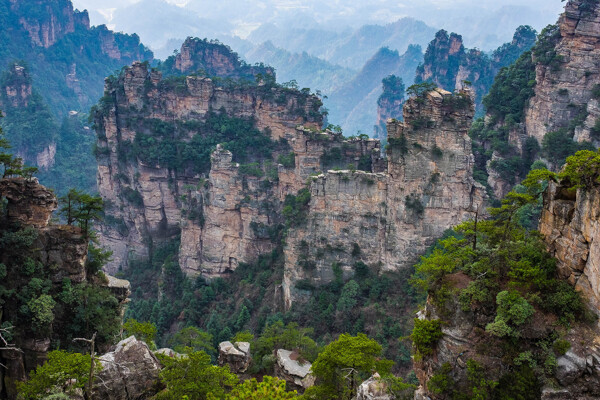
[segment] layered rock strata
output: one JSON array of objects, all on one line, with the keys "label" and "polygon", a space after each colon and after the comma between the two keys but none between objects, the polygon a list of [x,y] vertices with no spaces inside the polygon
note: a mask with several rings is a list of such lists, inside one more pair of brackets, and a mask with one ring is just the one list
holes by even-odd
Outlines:
[{"label": "layered rock strata", "polygon": [[311,370],[312,364],[306,360],[302,361],[297,351],[291,351],[283,349],[278,349],[276,352],[276,363],[274,369],[275,375],[279,378],[285,380],[290,387],[302,393],[307,388],[314,386],[316,379],[314,375],[312,375]]},{"label": "layered rock strata", "polygon": [[[85,237],[79,227],[49,224],[52,212],[57,209],[57,199],[51,191],[38,183],[37,179],[7,178],[0,180],[0,200],[4,205],[4,212],[0,219],[0,236],[4,242],[0,257],[4,275],[0,284],[3,288],[0,310],[0,323],[13,329],[11,333],[15,348],[6,347],[0,350],[0,363],[7,367],[0,368],[0,396],[14,400],[17,396],[15,382],[26,379],[27,373],[45,361],[47,352],[62,340],[71,340],[64,337],[60,327],[69,324],[73,316],[65,311],[65,306],[55,308],[56,299],[66,286],[85,284],[107,288],[116,299],[115,314],[122,311],[130,293],[129,282],[108,276],[105,280],[97,276],[88,276],[86,266],[89,238]],[[10,296],[10,292],[28,293],[28,282],[40,285],[47,285],[44,293],[48,302],[53,304],[50,308],[50,324],[43,330],[33,328],[27,324],[17,296]],[[7,247],[6,243],[13,243]]]},{"label": "layered rock strata", "polygon": [[[115,82],[107,82],[105,99],[110,99],[96,115],[99,153],[98,184],[100,193],[111,206],[109,213],[117,223],[103,225],[100,241],[114,251],[113,261],[108,267],[109,272],[128,265],[128,258],[148,256],[148,241],[170,240],[181,235],[180,265],[186,273],[217,276],[234,270],[240,262],[251,262],[260,254],[270,251],[276,244],[266,231],[282,223],[281,208],[287,195],[297,193],[310,175],[324,170],[327,165],[360,168],[381,168],[379,141],[372,140],[343,140],[341,134],[320,131],[322,117],[318,111],[321,103],[317,97],[280,87],[250,86],[245,88],[219,86],[209,78],[190,76],[182,79],[180,89],[174,89],[157,71],[150,71],[146,64],[137,63],[125,70]],[[203,124],[215,113],[223,116],[252,121],[255,128],[268,134],[271,141],[278,144],[271,160],[261,160],[261,168],[268,169],[268,176],[256,176],[246,173],[234,159],[235,155],[221,146],[211,154],[211,170],[199,173],[190,168],[174,171],[159,161],[148,163],[133,155],[124,160],[123,156],[144,130],[136,121],[144,123]],[[202,132],[194,130],[181,133],[177,140],[187,144]],[[280,156],[288,156],[285,165],[279,164]],[[157,135],[151,127],[148,135]]]},{"label": "layered rock strata", "polygon": [[576,139],[580,141],[594,139],[597,143],[598,139],[590,136],[590,130],[594,125],[599,116],[597,99],[593,93],[596,85],[600,84],[600,9],[600,3],[588,0],[571,0],[565,5],[565,10],[558,22],[558,32],[552,34],[559,36],[553,51],[554,60],[558,60],[558,64],[551,63],[547,65],[538,61],[536,65],[536,79],[535,94],[526,108],[525,117],[525,128],[528,136],[534,137],[541,143],[546,133],[568,127],[572,120],[584,113],[588,114],[588,119],[577,133]]},{"label": "layered rock strata", "polygon": [[573,191],[562,185],[551,182],[544,196],[544,205],[540,219],[539,229],[544,236],[550,253],[558,260],[557,266],[561,277],[569,281],[583,296],[591,310],[600,316],[600,184],[590,188],[581,188]]},{"label": "layered rock strata", "polygon": [[404,110],[404,122],[388,120],[388,132],[387,169],[380,173],[368,173],[357,171],[331,171],[312,178],[310,186],[311,198],[306,224],[290,231],[286,239],[284,280],[283,285],[285,304],[288,308],[295,301],[309,296],[308,288],[330,283],[340,272],[346,280],[351,277],[360,262],[377,272],[395,270],[410,266],[427,247],[447,229],[483,210],[486,197],[482,186],[474,181],[472,176],[473,158],[468,130],[474,113],[472,100],[468,92],[453,94],[439,89],[407,101]]},{"label": "layered rock strata", "polygon": [[[484,209],[485,193],[472,177],[473,159],[468,131],[474,112],[471,93],[436,90],[409,100],[404,108],[404,122],[390,121],[388,127],[389,146],[386,160],[382,159],[378,140],[357,138],[346,140],[338,133],[321,130],[320,99],[301,92],[274,86],[219,86],[211,79],[194,76],[179,78],[176,89],[157,72],[149,70],[146,64],[137,63],[123,71],[118,78],[108,80],[104,99],[95,116],[98,136],[98,185],[103,198],[109,203],[112,222],[103,226],[99,240],[115,252],[108,271],[126,268],[130,257],[148,257],[149,244],[180,238],[179,265],[188,274],[209,277],[222,276],[274,249],[280,242],[279,235],[287,222],[283,290],[286,307],[310,293],[297,287],[302,281],[305,288],[328,284],[340,271],[345,279],[351,277],[358,262],[378,272],[408,267],[445,230]],[[241,165],[226,145],[217,145],[210,158],[210,169],[200,173],[188,167],[173,168],[159,158],[144,161],[143,140],[165,140],[158,131],[172,129],[180,146],[206,137],[205,124],[215,113],[220,116],[251,119],[257,129],[268,134],[272,143],[278,143],[270,159],[256,159],[254,163]],[[289,198],[307,187],[311,196],[304,212],[304,221],[284,221],[296,211]],[[194,124],[201,127],[196,130],[184,129]]]},{"label": "layered rock strata", "polygon": [[133,335],[117,343],[114,350],[98,357],[102,367],[96,376],[91,398],[95,400],[124,400],[149,398],[158,393],[162,386],[159,376],[162,366],[157,358],[143,341],[137,340]]}]

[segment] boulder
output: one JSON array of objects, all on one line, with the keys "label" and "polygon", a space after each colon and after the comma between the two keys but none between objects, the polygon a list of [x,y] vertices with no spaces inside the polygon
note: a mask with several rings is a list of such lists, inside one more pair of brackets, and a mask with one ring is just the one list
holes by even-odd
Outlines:
[{"label": "boulder", "polygon": [[92,396],[93,400],[124,400],[148,398],[158,393],[161,387],[159,376],[161,365],[156,357],[144,342],[137,340],[133,335],[117,344],[115,350],[105,354],[99,358],[103,369],[97,373]]},{"label": "boulder", "polygon": [[299,356],[296,351],[290,351],[282,349],[277,349],[277,361],[275,367],[275,372],[276,376],[286,381],[296,390],[302,391],[314,385],[315,381],[315,377],[310,372],[312,364],[307,361],[301,362],[298,360]]},{"label": "boulder", "polygon": [[393,398],[387,393],[388,385],[381,379],[380,374],[376,373],[358,387],[356,400],[390,400]]},{"label": "boulder", "polygon": [[587,365],[586,359],[577,355],[573,351],[569,350],[566,354],[557,359],[557,366],[555,375],[561,385],[566,386],[572,383],[585,373]]},{"label": "boulder", "polygon": [[220,366],[229,365],[231,372],[236,374],[245,373],[251,362],[250,345],[248,342],[237,342],[234,344],[228,341],[219,343],[219,348],[218,365]]}]

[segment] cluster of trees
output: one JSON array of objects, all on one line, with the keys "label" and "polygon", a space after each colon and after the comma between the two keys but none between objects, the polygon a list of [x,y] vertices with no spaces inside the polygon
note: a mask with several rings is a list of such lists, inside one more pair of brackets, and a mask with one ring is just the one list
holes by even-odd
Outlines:
[{"label": "cluster of trees", "polygon": [[[26,178],[31,178],[36,171],[37,173],[37,168],[25,166],[22,158],[14,156],[9,150],[12,147],[9,140],[4,133],[2,127],[0,127],[0,171],[2,174],[2,178],[14,176],[22,176]],[[2,117],[2,113],[0,110],[0,118]]]},{"label": "cluster of trees", "polygon": [[[237,376],[230,371],[228,366],[214,366],[214,359],[205,351],[196,347],[194,342],[185,342],[195,347],[186,346],[182,348],[184,354],[176,357],[158,355],[163,366],[159,376],[164,389],[157,394],[156,399],[175,400],[183,399],[196,400],[238,400],[259,399],[282,400],[296,398],[322,400],[349,400],[355,397],[359,384],[377,371],[386,385],[389,394],[404,398],[416,388],[391,375],[392,361],[381,358],[382,346],[362,333],[355,336],[343,334],[311,356],[313,363],[312,372],[317,380],[316,384],[299,397],[296,391],[286,391],[286,382],[265,374],[259,383],[255,378],[240,382]],[[20,399],[37,400],[52,395],[58,397],[75,393],[79,389],[84,389],[90,395],[91,382],[94,378],[90,373],[92,358],[88,355],[57,350],[49,353],[47,361],[30,374],[30,379],[19,384]],[[294,325],[283,326],[277,323],[250,345],[254,357],[267,352],[263,357],[273,357],[273,352],[282,346],[303,350],[316,348],[316,344],[307,336],[307,332]],[[139,334],[141,338],[152,343],[153,325],[130,321],[126,326],[129,333]],[[245,333],[236,334],[235,340],[252,339],[252,335]],[[94,356],[95,370],[103,368]]]},{"label": "cluster of trees", "polygon": [[[556,369],[556,357],[564,353],[564,341],[562,336],[567,328],[576,321],[589,320],[590,316],[574,288],[558,276],[555,259],[548,254],[540,233],[521,223],[529,208],[537,205],[548,180],[571,182],[573,188],[597,182],[600,165],[599,152],[583,151],[567,159],[565,170],[559,174],[543,169],[532,170],[520,188],[509,193],[499,207],[488,209],[493,219],[482,221],[469,221],[458,226],[444,239],[439,241],[432,251],[421,259],[413,279],[416,285],[427,291],[440,316],[439,320],[416,320],[412,336],[418,357],[428,356],[441,337],[441,324],[451,324],[458,308],[472,317],[482,332],[486,345],[498,349],[495,355],[511,366],[511,372],[499,379],[490,375],[472,359],[469,373],[482,375],[479,384],[485,383],[485,387],[474,385],[463,387],[452,381],[452,365],[445,366],[432,377],[432,386],[447,395],[453,393],[454,398],[473,396],[476,391],[483,391],[493,398],[536,398],[542,379]],[[555,320],[558,324],[539,326],[540,321]],[[476,358],[478,350],[474,349],[469,357]],[[468,282],[457,287],[455,283],[463,280]],[[538,333],[531,337],[532,330]]]}]

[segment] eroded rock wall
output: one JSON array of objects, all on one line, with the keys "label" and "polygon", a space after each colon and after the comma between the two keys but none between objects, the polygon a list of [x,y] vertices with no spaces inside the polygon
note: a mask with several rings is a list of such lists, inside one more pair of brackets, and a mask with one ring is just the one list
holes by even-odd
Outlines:
[{"label": "eroded rock wall", "polygon": [[596,185],[591,188],[582,188],[572,191],[558,184],[551,183],[544,195],[544,205],[540,219],[539,230],[543,234],[550,253],[557,259],[559,274],[579,291],[589,306],[596,314],[600,315],[600,186]]},{"label": "eroded rock wall", "polygon": [[[66,300],[59,305],[57,299],[74,288],[83,285],[107,288],[115,298],[114,311],[117,316],[122,311],[130,292],[129,282],[108,276],[103,278],[89,275],[86,266],[89,240],[77,226],[50,224],[51,214],[57,207],[57,199],[53,192],[38,183],[37,179],[5,178],[0,180],[0,201],[5,202],[0,220],[0,237],[3,243],[0,253],[0,263],[3,267],[1,287],[6,290],[1,293],[0,312],[0,321],[3,327],[12,327],[10,340],[16,347],[0,346],[0,362],[5,366],[0,373],[0,398],[17,399],[15,383],[26,379],[27,373],[45,361],[48,351],[57,347],[59,342],[73,339],[61,330],[70,324],[73,317],[69,307],[78,299]],[[49,303],[45,328],[33,327],[39,321],[31,316],[25,307],[33,307],[33,303],[21,304],[21,297],[31,296],[37,291],[41,292]],[[17,292],[20,296],[13,296],[10,292]],[[72,295],[83,292],[72,291]],[[35,295],[31,301],[38,301]]]},{"label": "eroded rock wall", "polygon": [[565,10],[558,22],[558,41],[554,49],[548,49],[555,52],[558,63],[546,65],[540,62],[536,63],[536,80],[535,95],[526,107],[525,122],[527,135],[534,137],[541,143],[545,134],[568,127],[574,118],[587,112],[590,116],[575,139],[581,141],[590,139],[590,131],[599,115],[597,99],[593,100],[593,89],[600,81],[600,3],[587,0],[571,0],[565,5]]},{"label": "eroded rock wall", "polygon": [[[170,86],[170,82],[144,64],[137,63],[126,69],[115,82],[107,82],[105,106],[97,115],[99,157],[98,182],[100,194],[110,203],[111,223],[103,224],[100,241],[114,251],[113,261],[108,267],[108,272],[126,266],[130,257],[148,257],[149,244],[173,239],[181,234],[180,265],[186,273],[217,276],[234,270],[240,262],[251,262],[260,254],[270,251],[277,244],[268,231],[283,222],[281,211],[286,195],[295,194],[304,187],[308,176],[326,169],[327,154],[334,154],[332,165],[347,167],[350,163],[356,168],[381,169],[379,141],[373,140],[343,140],[341,134],[321,132],[322,118],[318,111],[321,104],[318,98],[301,92],[278,87],[248,86],[221,87],[210,79],[192,76],[181,78],[177,87]],[[271,140],[280,144],[270,160],[263,160],[269,176],[255,176],[245,173],[234,160],[235,155],[221,147],[211,155],[211,169],[204,174],[188,169],[175,171],[164,165],[159,156],[156,162],[144,162],[138,156],[122,156],[135,142],[144,122],[185,123],[205,123],[211,112],[252,121],[254,127],[268,134]],[[197,131],[179,133],[178,141],[190,142]],[[286,165],[278,164],[279,156],[293,154]],[[146,133],[155,134],[153,127]]]},{"label": "eroded rock wall", "polygon": [[418,98],[409,99],[404,108],[404,122],[388,120],[388,134],[387,167],[384,173],[369,173],[346,171],[330,171],[312,179],[310,204],[306,224],[290,231],[286,239],[284,280],[283,285],[286,306],[290,307],[293,302],[308,295],[307,287],[318,286],[331,282],[340,271],[346,279],[352,276],[359,261],[377,272],[409,267],[426,248],[447,229],[475,215],[476,210],[483,211],[486,197],[482,186],[474,181],[472,176],[473,158],[468,130],[474,113],[473,101],[468,92],[454,94],[438,89]]}]

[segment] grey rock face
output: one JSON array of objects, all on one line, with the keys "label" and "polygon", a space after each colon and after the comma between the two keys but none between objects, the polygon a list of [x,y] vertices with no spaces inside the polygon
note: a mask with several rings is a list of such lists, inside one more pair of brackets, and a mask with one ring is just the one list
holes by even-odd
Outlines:
[{"label": "grey rock face", "polygon": [[298,354],[299,353],[282,349],[277,349],[277,362],[275,368],[276,376],[284,380],[296,389],[302,391],[314,385],[315,379],[313,375],[310,372],[312,365],[310,362],[306,361],[302,364],[298,359]]},{"label": "grey rock face", "polygon": [[156,357],[144,342],[137,340],[133,335],[117,344],[115,350],[100,357],[102,369],[96,376],[92,398],[96,400],[119,400],[142,399],[148,398],[156,394],[160,389],[159,373],[161,369],[161,365]]},{"label": "grey rock face", "polygon": [[246,371],[252,360],[250,353],[250,344],[247,342],[237,342],[234,344],[228,341],[219,343],[219,348],[218,365],[220,366],[229,365],[231,372],[238,374]]},{"label": "grey rock face", "polygon": [[381,380],[379,375],[380,374],[376,373],[360,385],[357,391],[357,395],[356,400],[391,400],[392,398],[387,392],[387,384]]}]

